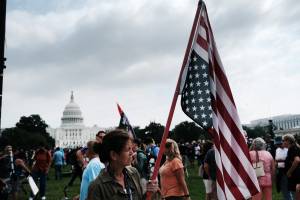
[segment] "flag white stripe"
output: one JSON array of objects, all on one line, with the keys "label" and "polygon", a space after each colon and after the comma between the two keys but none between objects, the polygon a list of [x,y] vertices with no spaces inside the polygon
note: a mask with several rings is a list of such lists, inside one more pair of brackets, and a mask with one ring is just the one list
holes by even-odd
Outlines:
[{"label": "flag white stripe", "polygon": [[225,200],[226,199],[225,194],[222,190],[220,184],[219,186],[218,182],[216,182],[217,186],[218,196],[219,199],[221,199]]},{"label": "flag white stripe", "polygon": [[224,105],[229,114],[235,123],[235,124],[239,129],[241,133],[243,133],[241,124],[239,118],[237,110],[235,106],[230,99],[224,89],[217,76],[216,77],[216,88],[217,93]]},{"label": "flag white stripe", "polygon": [[200,25],[199,28],[200,26],[199,31],[200,32],[198,32],[201,37],[206,41],[207,41],[207,37],[206,33],[207,35],[205,28],[204,27]]},{"label": "flag white stripe", "polygon": [[[218,197],[218,199],[222,199],[221,196],[225,193],[228,200],[234,200],[235,198],[233,196],[226,183],[226,181],[223,181],[224,185],[224,190],[225,190],[223,194],[223,191],[219,185],[219,189],[217,189]],[[221,155],[217,148],[215,148],[215,158],[217,166],[222,175],[223,179],[224,177],[223,167],[222,165],[221,158],[220,154]],[[220,148],[221,150],[221,145]]]},{"label": "flag white stripe", "polygon": [[196,42],[195,41],[193,48],[198,55],[208,63],[208,52],[204,49]]},{"label": "flag white stripe", "polygon": [[[247,190],[247,186],[244,181],[236,170],[234,166],[232,165],[231,161],[228,157],[227,155],[221,147],[222,158],[221,156],[223,165],[228,173],[229,171],[232,180],[238,187],[240,191],[243,195],[245,197],[250,197],[250,193],[248,189]],[[253,179],[250,180],[254,181]],[[222,143],[221,146],[222,148]],[[247,173],[247,170],[246,171]],[[258,188],[258,185],[257,186]]]},{"label": "flag white stripe", "polygon": [[[223,169],[221,160],[219,151],[218,151],[217,147],[213,147],[215,148],[215,156],[216,164],[219,170],[222,175],[222,177],[224,177],[223,174]],[[224,189],[225,191],[223,191],[221,187],[218,189],[217,190],[218,196],[219,198],[219,193],[222,194],[224,192],[225,194],[227,189],[228,190],[226,183],[223,180],[224,185]]]},{"label": "flag white stripe", "polygon": [[[226,123],[223,119],[219,112],[216,116],[213,111],[214,118],[213,123],[216,130],[221,130],[224,137],[225,138],[235,154],[239,158],[240,162],[257,188],[259,188],[257,181],[255,180],[255,176],[253,168],[248,168],[253,166],[252,165],[236,141],[228,127]],[[237,186],[244,197],[250,197],[251,195],[245,183],[238,172],[235,169],[230,160],[222,149],[222,144],[220,144],[220,149],[222,153],[222,157],[220,157],[219,151],[216,155],[216,160],[222,158],[222,162],[217,164],[217,165],[223,176],[222,163],[226,170],[231,176],[233,181]],[[215,74],[214,74],[217,84],[216,85],[212,77],[210,77],[210,84],[212,96],[216,99],[216,92],[220,96],[221,100],[225,106],[226,111],[231,110],[230,114],[235,113],[232,115],[238,118],[236,109],[228,97],[220,83]],[[233,194],[228,189],[226,181],[224,181],[225,189],[226,196],[230,199],[236,199],[229,197]],[[222,194],[219,194],[219,190],[218,193],[219,199]],[[234,121],[235,118],[231,116]],[[234,169],[234,176],[232,173]],[[226,155],[226,159],[223,158]],[[216,132],[219,134],[219,131]]]},{"label": "flag white stripe", "polygon": [[[215,154],[216,164],[218,168],[217,185],[218,199],[227,199],[229,200],[239,198],[234,196],[238,193],[247,198],[251,196],[251,193],[255,193],[255,188],[259,190],[258,182],[253,168],[248,156],[247,152],[244,152],[246,143],[241,143],[236,140],[236,136],[235,134],[242,134],[237,136],[238,137],[242,137],[243,132],[237,110],[231,97],[227,95],[227,92],[231,92],[229,88],[223,86],[222,83],[227,84],[227,78],[219,55],[216,46],[204,3],[202,1],[202,5],[196,33],[194,36],[192,49],[206,62],[211,66],[214,67],[218,65],[225,76],[225,80],[219,80],[214,71],[210,76],[210,84],[211,94],[217,102],[214,101],[213,108],[213,117],[212,121],[216,139]],[[207,42],[208,48],[207,51],[197,43],[197,37],[200,37]],[[237,133],[231,131],[236,131],[234,126],[228,126],[233,121],[240,131]],[[221,143],[220,138],[224,138],[226,142]],[[206,25],[200,25],[200,18],[204,20],[201,23]],[[234,166],[237,162],[240,166]],[[222,113],[224,104],[224,113]],[[252,181],[254,183],[249,183],[248,181]],[[216,107],[220,104],[220,108]],[[235,183],[236,189],[234,186]]]},{"label": "flag white stripe", "polygon": [[[231,135],[231,133],[227,125],[221,116],[219,116],[219,128],[222,132],[224,136],[224,137],[231,147],[235,154],[239,159],[245,170],[248,174],[253,183],[256,183],[256,179],[254,171],[252,167],[252,163],[247,159],[246,155],[245,155],[240,147],[240,146],[236,141]],[[256,186],[258,187],[258,183]]]},{"label": "flag white stripe", "polygon": [[[236,199],[227,186],[226,181],[224,181],[225,188],[225,192],[227,200],[235,200]],[[221,194],[218,193],[218,199],[220,199],[222,198],[219,198],[219,195]]]}]

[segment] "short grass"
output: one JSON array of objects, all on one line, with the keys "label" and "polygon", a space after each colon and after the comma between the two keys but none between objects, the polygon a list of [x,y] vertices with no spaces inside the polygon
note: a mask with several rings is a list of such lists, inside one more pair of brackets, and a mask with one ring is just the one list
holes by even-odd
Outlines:
[{"label": "short grass", "polygon": [[[64,193],[63,190],[65,185],[67,184],[71,177],[70,176],[64,177],[60,180],[55,180],[54,177],[54,169],[51,169],[49,173],[49,180],[47,181],[47,185],[46,194],[47,200],[60,200],[65,199]],[[191,197],[192,200],[204,200],[205,198],[205,192],[203,182],[201,178],[197,176],[197,171],[198,171],[197,167],[191,168],[192,167],[188,168],[188,172],[189,176],[187,178],[187,182]],[[79,194],[80,186],[80,182],[78,177],[74,182],[73,186],[68,188],[67,193],[67,198],[72,199],[75,195]],[[282,199],[280,195],[273,188],[273,200],[280,200]],[[24,200],[28,199],[29,195],[22,194],[20,199]],[[71,168],[67,167],[64,167],[63,171],[65,172],[69,172]],[[30,189],[26,188],[28,192],[28,190]],[[37,198],[35,199],[39,199],[41,198]]]}]

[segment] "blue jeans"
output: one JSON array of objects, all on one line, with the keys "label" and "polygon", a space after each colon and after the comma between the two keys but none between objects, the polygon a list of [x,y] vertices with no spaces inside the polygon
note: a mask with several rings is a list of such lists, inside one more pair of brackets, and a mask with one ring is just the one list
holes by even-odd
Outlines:
[{"label": "blue jeans", "polygon": [[62,169],[61,171],[62,165],[55,165],[55,180],[61,179],[61,177]]},{"label": "blue jeans", "polygon": [[[46,186],[46,182],[47,174],[46,172],[38,171],[33,171],[32,174],[32,176],[36,183],[39,181],[39,193],[40,197],[41,197],[45,196]],[[31,193],[31,197],[34,197],[33,193]]]},{"label": "blue jeans", "polygon": [[281,190],[282,194],[284,200],[293,200],[293,198],[291,198],[291,194],[290,190],[289,192],[287,187],[288,181],[287,177],[284,173],[281,178],[281,183],[280,181],[281,186]]}]

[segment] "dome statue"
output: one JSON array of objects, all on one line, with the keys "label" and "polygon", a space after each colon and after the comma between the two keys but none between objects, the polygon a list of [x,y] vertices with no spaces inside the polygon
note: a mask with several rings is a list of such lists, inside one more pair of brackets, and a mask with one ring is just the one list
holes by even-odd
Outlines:
[{"label": "dome statue", "polygon": [[83,121],[82,113],[79,106],[74,102],[74,95],[72,90],[71,95],[70,102],[66,105],[64,110],[63,112],[63,116],[61,119],[61,127],[78,126],[84,126]]}]

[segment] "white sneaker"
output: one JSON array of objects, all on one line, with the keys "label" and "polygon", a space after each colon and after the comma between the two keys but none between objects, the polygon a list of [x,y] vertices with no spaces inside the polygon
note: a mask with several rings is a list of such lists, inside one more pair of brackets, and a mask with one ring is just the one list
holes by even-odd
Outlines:
[{"label": "white sneaker", "polygon": [[40,199],[42,200],[46,200],[46,197],[44,196]]}]

